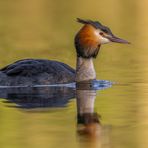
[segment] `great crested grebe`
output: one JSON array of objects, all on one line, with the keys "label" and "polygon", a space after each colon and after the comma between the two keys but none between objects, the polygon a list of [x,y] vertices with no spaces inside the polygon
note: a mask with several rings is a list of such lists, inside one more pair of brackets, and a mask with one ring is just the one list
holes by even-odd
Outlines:
[{"label": "great crested grebe", "polygon": [[96,79],[96,75],[93,63],[93,58],[96,58],[98,54],[101,44],[109,43],[110,42],[114,42],[128,44],[129,42],[127,41],[114,36],[109,28],[96,21],[79,19],[78,17],[77,21],[83,24],[83,26],[80,30],[76,35],[75,38],[75,46],[77,54],[77,59],[76,70],[75,70],[66,64],[65,64],[61,62],[48,60],[38,59],[26,59],[17,61],[5,67],[0,70],[0,85],[10,86],[23,85],[39,85],[58,84],[62,83],[79,82],[88,81]]}]

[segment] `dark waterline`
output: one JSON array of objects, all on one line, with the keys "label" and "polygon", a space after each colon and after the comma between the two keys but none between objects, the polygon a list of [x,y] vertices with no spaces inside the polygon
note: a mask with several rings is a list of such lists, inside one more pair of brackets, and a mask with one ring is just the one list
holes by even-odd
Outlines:
[{"label": "dark waterline", "polygon": [[12,102],[16,104],[17,104],[18,107],[23,108],[32,108],[43,107],[41,108],[48,107],[64,107],[69,101],[71,99],[76,97],[75,95],[77,90],[79,89],[84,90],[102,90],[111,87],[113,83],[109,81],[105,80],[95,80],[89,84],[92,87],[84,87],[87,85],[82,83],[81,87],[77,88],[75,83],[65,84],[45,85],[37,85],[28,87],[26,86],[1,86],[0,89],[0,98],[4,98],[8,100],[3,102]]}]

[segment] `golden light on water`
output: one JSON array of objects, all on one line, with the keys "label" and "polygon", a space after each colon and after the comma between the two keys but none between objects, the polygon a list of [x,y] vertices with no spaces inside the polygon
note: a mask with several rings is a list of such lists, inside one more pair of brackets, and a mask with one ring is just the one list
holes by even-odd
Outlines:
[{"label": "golden light on water", "polygon": [[[1,67],[14,61],[25,58],[34,58],[55,59],[66,63],[75,68],[75,62],[74,35],[80,28],[82,24],[76,23],[76,17],[97,20],[109,27],[118,36],[128,40],[133,44],[129,45],[111,44],[102,46],[98,59],[94,60],[98,79],[110,80],[117,83],[108,89],[98,91],[94,109],[102,116],[101,121],[103,133],[101,139],[92,141],[81,137],[76,133],[77,129],[76,124],[76,105],[74,99],[64,108],[47,109],[46,111],[30,111],[9,107],[9,103],[4,99],[0,99],[0,115],[1,113],[0,126],[1,135],[0,138],[0,145],[5,148],[9,147],[13,148],[26,147],[30,148],[47,147],[63,147],[80,148],[86,146],[90,146],[91,148],[106,147],[120,148],[124,147],[129,148],[135,147],[142,148],[146,148],[148,143],[147,141],[148,135],[148,104],[147,100],[148,94],[148,70],[147,66],[148,60],[148,47],[147,43],[148,35],[148,0],[136,0],[132,1],[126,0],[118,0],[102,1],[94,0],[70,1],[66,0],[62,1],[56,0],[27,0],[15,1],[8,0],[4,1],[0,1],[0,65]],[[17,104],[13,103],[14,107]]]}]

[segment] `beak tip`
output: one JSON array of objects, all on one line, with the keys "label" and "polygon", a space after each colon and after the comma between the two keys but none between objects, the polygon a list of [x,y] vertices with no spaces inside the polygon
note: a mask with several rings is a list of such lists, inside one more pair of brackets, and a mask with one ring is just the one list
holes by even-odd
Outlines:
[{"label": "beak tip", "polygon": [[132,43],[127,41],[125,44],[130,44]]}]

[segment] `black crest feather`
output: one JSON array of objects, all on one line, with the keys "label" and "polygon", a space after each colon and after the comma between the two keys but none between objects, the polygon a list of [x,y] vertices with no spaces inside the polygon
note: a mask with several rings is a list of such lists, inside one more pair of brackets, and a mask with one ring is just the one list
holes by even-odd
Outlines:
[{"label": "black crest feather", "polygon": [[77,17],[77,22],[84,24],[89,24],[96,28],[96,29],[100,29],[104,32],[108,34],[112,35],[112,33],[110,29],[106,26],[103,25],[99,22],[98,21],[86,20],[78,18]]},{"label": "black crest feather", "polygon": [[89,20],[85,20],[78,18],[77,17],[77,22],[84,24],[90,24],[96,28],[96,29],[101,27],[102,25],[100,22],[96,21]]}]

